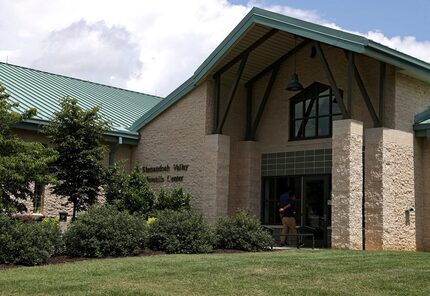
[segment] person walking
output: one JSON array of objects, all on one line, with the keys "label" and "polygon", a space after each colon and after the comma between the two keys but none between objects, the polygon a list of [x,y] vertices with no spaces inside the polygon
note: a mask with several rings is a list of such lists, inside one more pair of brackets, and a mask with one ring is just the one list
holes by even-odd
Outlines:
[{"label": "person walking", "polygon": [[[296,226],[295,213],[296,209],[295,208],[295,194],[289,188],[284,193],[280,195],[279,204],[279,211],[282,223],[282,229],[280,237],[280,246],[287,246],[289,242],[291,243],[292,241],[296,242],[297,240],[296,234],[297,234]],[[287,238],[289,233],[295,238],[289,241]]]}]

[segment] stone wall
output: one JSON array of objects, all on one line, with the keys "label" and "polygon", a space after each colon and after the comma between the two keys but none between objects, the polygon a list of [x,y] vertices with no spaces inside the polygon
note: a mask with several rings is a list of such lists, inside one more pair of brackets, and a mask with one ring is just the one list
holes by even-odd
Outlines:
[{"label": "stone wall", "polygon": [[416,210],[417,238],[417,249],[421,251],[430,251],[430,178],[430,171],[429,167],[430,161],[430,142],[427,138],[419,139],[418,147],[419,145],[420,151],[419,156],[420,162],[416,162],[417,169],[416,170],[415,179],[419,186],[420,191],[417,197],[415,210]]},{"label": "stone wall", "polygon": [[[59,212],[67,212],[70,218],[73,215],[73,205],[67,203],[67,198],[59,198],[57,195],[53,194],[51,186],[45,186],[42,194],[41,213],[46,216],[53,217],[59,217]],[[120,145],[116,153],[116,162],[122,165],[126,171],[130,171],[131,167],[131,162],[132,146],[128,145]],[[49,146],[50,144],[47,138],[41,134],[35,131],[22,130],[16,129],[14,132],[26,141],[31,141],[43,143]],[[107,166],[109,163],[109,150],[112,146],[108,143],[103,143],[107,146],[104,156],[103,163]],[[25,204],[29,213],[34,213],[33,201],[28,200],[23,204]],[[97,200],[101,203],[106,202],[102,194]],[[32,184],[32,191],[34,187]]]}]

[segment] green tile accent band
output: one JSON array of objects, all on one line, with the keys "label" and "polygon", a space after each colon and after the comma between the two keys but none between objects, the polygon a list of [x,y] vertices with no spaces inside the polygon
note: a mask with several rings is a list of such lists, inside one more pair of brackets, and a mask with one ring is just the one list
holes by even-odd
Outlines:
[{"label": "green tile accent band", "polygon": [[264,153],[262,156],[261,168],[262,176],[275,176],[298,175],[307,174],[305,175],[320,174],[327,174],[331,173],[332,163],[332,149],[320,149],[316,150],[312,150],[288,152]]}]

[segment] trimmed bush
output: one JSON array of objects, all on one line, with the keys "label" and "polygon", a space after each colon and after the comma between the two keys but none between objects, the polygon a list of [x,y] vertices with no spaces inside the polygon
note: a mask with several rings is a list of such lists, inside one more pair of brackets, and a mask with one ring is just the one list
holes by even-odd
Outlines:
[{"label": "trimmed bush", "polygon": [[123,212],[112,206],[106,205],[91,207],[88,211],[79,216],[78,219],[69,226],[64,236],[67,255],[74,257],[96,257],[136,255],[143,248],[146,234],[145,221],[140,217]]},{"label": "trimmed bush", "polygon": [[121,168],[115,165],[108,173],[108,181],[105,187],[105,197],[108,204],[114,205],[121,211],[127,211],[132,214],[136,213],[145,216],[154,209],[155,195],[145,177],[137,166],[129,175]]},{"label": "trimmed bush", "polygon": [[193,253],[206,253],[212,250],[214,239],[213,231],[209,224],[204,220],[201,214],[191,210],[187,210],[175,211],[170,209],[157,212],[156,218],[148,227],[148,247],[154,250],[164,251],[168,253],[184,253],[188,254]]},{"label": "trimmed bush", "polygon": [[155,203],[154,209],[159,211],[169,209],[178,211],[179,210],[191,210],[191,195],[184,192],[182,188],[176,188],[171,191],[167,191],[162,188]]},{"label": "trimmed bush", "polygon": [[46,263],[48,259],[61,250],[62,241],[60,229],[58,223],[50,223],[40,222],[26,223],[14,220],[8,216],[0,215],[0,263],[10,264],[35,265]]},{"label": "trimmed bush", "polygon": [[239,210],[234,217],[223,217],[219,219],[216,224],[216,247],[223,249],[234,249],[248,251],[262,251],[269,250],[273,243],[273,238],[268,232],[263,229],[258,219],[244,210]]}]

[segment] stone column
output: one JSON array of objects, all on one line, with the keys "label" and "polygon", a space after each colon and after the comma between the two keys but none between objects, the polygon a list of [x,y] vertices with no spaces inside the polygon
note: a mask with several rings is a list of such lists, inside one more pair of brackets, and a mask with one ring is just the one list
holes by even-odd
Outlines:
[{"label": "stone column", "polygon": [[429,167],[430,161],[430,141],[426,138],[420,139],[421,153],[420,158],[416,159],[415,163],[420,169],[419,171],[416,167],[415,181],[419,183],[414,187],[420,189],[419,195],[416,199],[416,206],[417,242],[418,242],[417,249],[421,251],[430,251],[430,178],[430,171]]},{"label": "stone column", "polygon": [[201,203],[203,212],[206,218],[211,222],[215,222],[218,216],[227,216],[228,206],[229,182],[230,147],[230,137],[225,135],[215,134],[205,136],[205,162],[200,165],[204,167],[204,181],[202,185],[202,192]]},{"label": "stone column", "polygon": [[231,164],[230,177],[231,182],[230,183],[229,214],[233,215],[238,208],[245,208],[251,211],[255,215],[259,217],[261,206],[261,153],[259,143],[254,141],[241,141],[234,144],[233,153]]},{"label": "stone column", "polygon": [[363,177],[362,150],[363,144],[363,123],[352,120],[340,120],[333,122],[333,130],[332,145],[333,153],[332,176],[332,247],[339,249],[362,249],[362,205],[363,191],[362,193]]},{"label": "stone column", "polygon": [[382,128],[374,128],[365,130],[365,231],[366,249],[377,250],[381,249],[390,250],[416,250],[416,242],[415,212],[405,210],[415,207],[414,160],[414,134],[397,130]]}]

